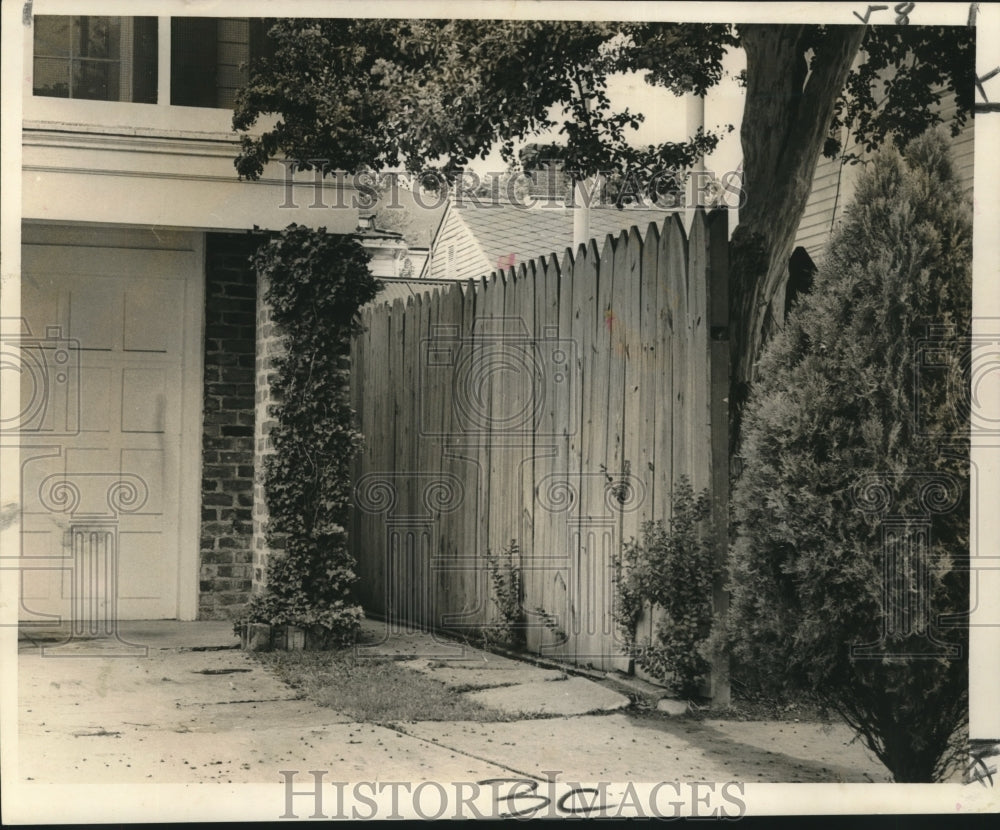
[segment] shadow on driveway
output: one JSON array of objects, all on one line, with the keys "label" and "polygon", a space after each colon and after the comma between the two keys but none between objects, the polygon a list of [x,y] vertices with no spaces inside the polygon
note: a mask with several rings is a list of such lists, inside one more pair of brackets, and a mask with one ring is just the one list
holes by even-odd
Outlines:
[{"label": "shadow on driveway", "polygon": [[892,781],[888,771],[860,741],[855,741],[853,731],[844,724],[782,721],[735,721],[697,720],[685,718],[671,719],[652,714],[631,713],[627,716],[636,727],[678,737],[698,748],[709,758],[724,763],[736,780],[797,783],[812,782],[880,783]]}]

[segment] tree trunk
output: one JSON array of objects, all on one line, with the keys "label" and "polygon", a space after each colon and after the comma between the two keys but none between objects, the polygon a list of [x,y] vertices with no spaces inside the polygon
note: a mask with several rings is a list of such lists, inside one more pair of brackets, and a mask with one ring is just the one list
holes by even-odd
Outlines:
[{"label": "tree trunk", "polygon": [[814,27],[798,25],[740,25],[740,39],[747,56],[747,94],[741,132],[743,155],[743,186],[746,198],[731,244],[730,299],[732,387],[730,399],[732,452],[738,449],[741,411],[753,379],[754,367],[769,333],[783,324],[785,288],[788,276],[788,262],[836,102],[864,37],[864,26],[829,26],[810,69],[808,50]]}]

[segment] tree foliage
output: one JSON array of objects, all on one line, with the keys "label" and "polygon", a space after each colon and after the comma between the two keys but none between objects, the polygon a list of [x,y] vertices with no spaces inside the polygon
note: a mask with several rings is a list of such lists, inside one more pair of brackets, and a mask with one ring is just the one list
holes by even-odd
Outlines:
[{"label": "tree foliage", "polygon": [[826,157],[835,158],[843,152],[841,137],[844,133],[853,137],[864,151],[872,151],[887,143],[899,148],[929,128],[942,123],[941,106],[947,97],[954,96],[955,113],[949,125],[952,136],[957,134],[973,113],[975,41],[969,27],[875,26],[868,29],[863,46],[866,58],[850,74],[837,102],[824,150]]},{"label": "tree foliage", "polygon": [[353,426],[354,414],[349,405],[349,339],[358,332],[357,309],[375,296],[379,283],[370,276],[367,251],[353,239],[293,225],[258,250],[253,265],[267,286],[265,298],[271,310],[271,319],[285,342],[283,353],[271,356],[275,372],[271,385],[275,423],[269,434],[275,451],[264,459],[263,480],[269,516],[266,535],[274,550],[268,559],[264,591],[251,597],[249,620],[275,625],[288,624],[310,629],[322,643],[345,643],[353,633],[363,613],[350,596],[356,577],[345,530],[353,497],[349,465],[363,438]]},{"label": "tree foliage", "polygon": [[[384,169],[402,166],[411,172],[439,171],[444,180],[453,179],[474,158],[485,158],[495,146],[508,163],[515,158],[517,142],[557,127],[564,137],[566,168],[587,175],[600,172],[684,167],[715,147],[718,135],[703,135],[690,142],[665,142],[637,150],[628,141],[626,129],[643,121],[643,114],[614,108],[607,92],[608,77],[628,60],[639,62],[619,43],[628,27],[612,23],[561,21],[326,19],[279,19],[270,28],[276,53],[251,65],[250,82],[238,98],[233,128],[246,132],[262,114],[279,113],[280,122],[257,139],[245,135],[236,167],[242,176],[257,178],[267,160],[280,152],[308,167],[311,160],[320,160],[330,170]],[[696,31],[718,30],[717,38],[727,38],[724,27],[678,24],[669,39],[679,44]],[[697,77],[702,84],[721,75],[721,48],[704,57],[705,68]],[[665,71],[663,78],[682,83],[675,71]]]},{"label": "tree foliage", "polygon": [[[943,775],[967,712],[967,631],[963,617],[968,601],[969,481],[967,393],[961,363],[971,318],[971,213],[940,135],[929,134],[909,144],[904,158],[894,151],[883,154],[860,181],[856,197],[815,278],[814,288],[792,308],[786,325],[765,350],[744,418],[744,471],[734,490],[735,541],[729,558],[732,599],[729,636],[744,673],[763,687],[810,692],[841,714],[901,782],[928,781]],[[954,615],[951,628],[937,625],[946,614]]]},{"label": "tree foliage", "polygon": [[[251,62],[250,82],[239,94],[233,127],[244,134],[236,166],[241,175],[256,179],[267,161],[280,153],[309,169],[309,160],[322,160],[328,170],[405,168],[420,173],[438,164],[445,177],[455,177],[472,161],[499,147],[506,162],[514,160],[517,142],[556,128],[565,137],[556,145],[567,168],[583,175],[621,171],[650,175],[662,169],[687,166],[716,145],[718,134],[636,148],[627,140],[626,129],[644,121],[643,113],[614,109],[607,93],[608,77],[617,72],[641,72],[650,84],[666,87],[674,93],[704,95],[723,78],[723,57],[744,44],[744,33],[758,29],[787,34],[782,45],[797,66],[789,81],[801,95],[808,77],[829,62],[829,42],[863,27],[811,25],[731,26],[727,24],[485,20],[429,20],[280,18],[269,21],[274,51]],[[836,113],[826,130],[824,152],[831,158],[840,153],[844,129],[869,151],[890,139],[899,147],[942,119],[938,107],[946,96],[955,95],[954,129],[960,128],[971,114],[974,90],[974,31],[967,27],[917,26],[871,26],[864,29],[864,59],[854,67],[843,86],[828,90],[808,89],[836,100]],[[262,115],[278,113],[281,121],[254,139],[247,132]]]},{"label": "tree foliage", "polygon": [[[940,119],[938,107],[944,95],[955,93],[954,126],[963,124],[972,107],[974,27],[772,25],[504,20],[279,19],[270,28],[276,52],[251,64],[249,85],[239,94],[233,126],[244,134],[236,165],[241,177],[258,178],[268,160],[282,154],[307,169],[346,170],[403,168],[424,174],[423,184],[431,187],[454,179],[473,158],[484,158],[496,147],[508,163],[514,160],[518,142],[557,129],[565,169],[581,177],[599,173],[653,195],[665,172],[685,169],[717,146],[720,132],[700,133],[684,141],[633,147],[628,130],[642,122],[644,114],[615,107],[607,94],[609,77],[615,72],[636,72],[677,94],[703,94],[722,79],[726,50],[742,48],[747,52],[746,99],[741,133],[745,202],[733,240],[732,275],[733,442],[737,440],[739,413],[763,343],[783,322],[787,264],[820,152],[837,156],[846,133],[870,150],[888,141],[899,147]],[[279,115],[276,125],[254,138],[247,131],[270,112]],[[866,57],[856,63],[859,46]]]}]

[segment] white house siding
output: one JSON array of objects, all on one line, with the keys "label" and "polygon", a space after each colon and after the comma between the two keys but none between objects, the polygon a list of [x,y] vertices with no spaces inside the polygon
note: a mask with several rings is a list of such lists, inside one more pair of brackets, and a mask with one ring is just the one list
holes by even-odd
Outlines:
[{"label": "white house siding", "polygon": [[[971,113],[966,124],[958,135],[951,139],[951,150],[953,159],[956,164],[958,173],[966,192],[971,195],[973,191],[974,169],[974,139],[975,133],[974,122]],[[941,111],[946,124],[950,122],[955,109],[953,101]]]},{"label": "white house siding", "polygon": [[814,176],[812,190],[796,236],[795,247],[804,247],[814,261],[819,260],[836,222],[842,214],[845,197],[853,188],[851,177],[852,168],[845,167],[839,159],[824,159],[818,165]]},{"label": "white house siding", "polygon": [[[843,219],[845,207],[852,201],[857,179],[864,168],[863,164],[844,164],[838,159],[823,158],[818,165],[814,176],[812,190],[796,236],[795,247],[804,247],[814,262],[819,262],[832,233]],[[971,196],[973,188],[974,138],[974,123],[971,116],[959,134],[951,139],[951,151],[958,173],[967,193]],[[941,107],[941,117],[945,123],[937,128],[948,132],[955,109],[954,99],[950,99]],[[847,147],[847,152],[857,152],[858,146],[853,143]],[[871,158],[873,154],[861,153],[864,158]]]},{"label": "white house siding", "polygon": [[431,250],[431,255],[425,268],[426,275],[433,279],[469,279],[479,277],[491,271],[494,264],[488,263],[480,247],[457,212],[449,206]]}]

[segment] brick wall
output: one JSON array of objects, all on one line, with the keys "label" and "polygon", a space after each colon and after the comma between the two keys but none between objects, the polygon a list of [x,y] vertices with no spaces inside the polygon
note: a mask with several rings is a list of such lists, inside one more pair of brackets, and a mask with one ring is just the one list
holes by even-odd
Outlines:
[{"label": "brick wall", "polygon": [[[264,300],[266,285],[262,279],[257,285],[256,324],[256,391],[255,404],[256,414],[254,436],[258,469],[262,459],[273,452],[273,445],[269,433],[276,422],[272,406],[275,399],[270,387],[275,376],[274,358],[285,350],[284,342],[270,316],[270,308]],[[268,545],[265,534],[268,516],[263,484],[258,475],[253,487],[253,502],[252,575],[254,590],[259,590],[266,582],[265,566],[268,554],[275,548]]]},{"label": "brick wall", "polygon": [[249,597],[252,583],[254,456],[254,412],[256,282],[248,259],[259,238],[243,234],[209,234],[206,240],[206,305],[202,504],[199,611],[199,619],[223,619],[238,613]]}]

